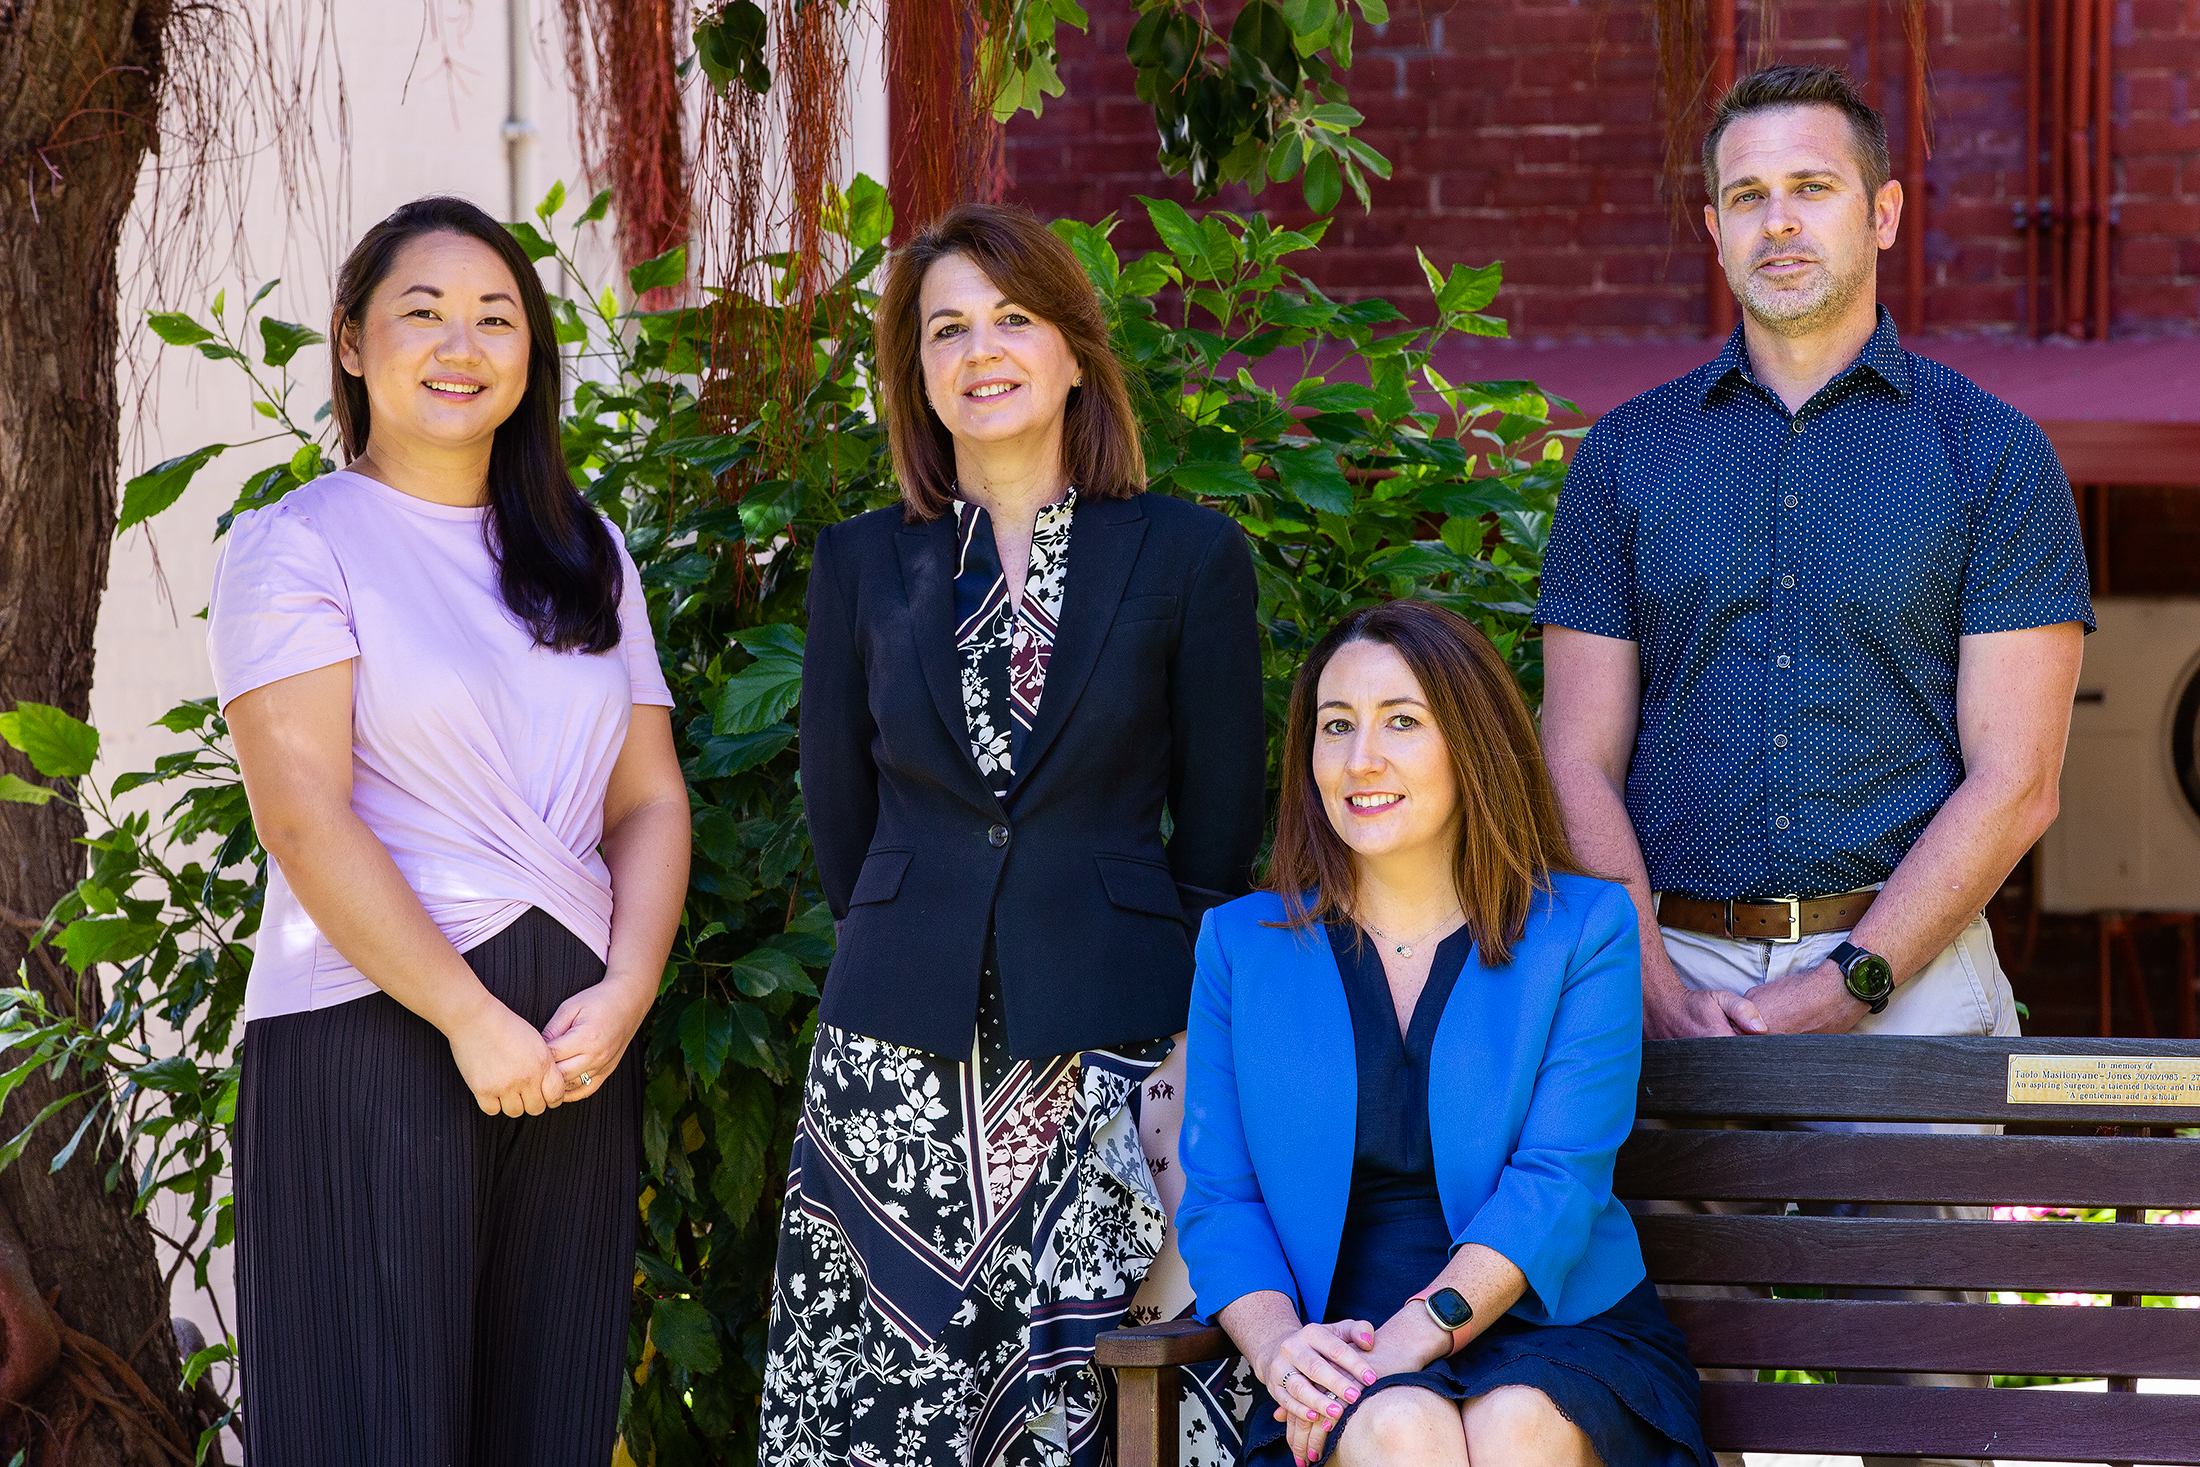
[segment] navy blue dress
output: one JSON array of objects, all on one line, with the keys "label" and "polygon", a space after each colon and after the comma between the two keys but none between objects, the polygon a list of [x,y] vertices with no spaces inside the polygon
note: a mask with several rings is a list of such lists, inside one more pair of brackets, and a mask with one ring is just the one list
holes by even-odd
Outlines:
[{"label": "navy blue dress", "polygon": [[[1437,1188],[1428,1109],[1430,1052],[1438,1025],[1472,946],[1464,928],[1439,944],[1427,981],[1403,1037],[1377,946],[1350,923],[1336,923],[1327,929],[1351,1011],[1358,1082],[1357,1132],[1350,1203],[1324,1322],[1358,1318],[1380,1326],[1444,1268],[1452,1244]],[[1457,1402],[1509,1385],[1533,1386],[1587,1434],[1605,1467],[1713,1467],[1700,1435],[1698,1381],[1682,1340],[1647,1279],[1607,1311],[1573,1326],[1539,1326],[1507,1314],[1476,1336],[1463,1350],[1418,1372],[1382,1378],[1360,1397],[1400,1384],[1418,1387]],[[1240,1463],[1271,1467],[1291,1461],[1283,1423],[1274,1420],[1275,1402],[1263,1387],[1257,1392]],[[1350,1406],[1326,1440],[1333,1447],[1353,1416]]]}]

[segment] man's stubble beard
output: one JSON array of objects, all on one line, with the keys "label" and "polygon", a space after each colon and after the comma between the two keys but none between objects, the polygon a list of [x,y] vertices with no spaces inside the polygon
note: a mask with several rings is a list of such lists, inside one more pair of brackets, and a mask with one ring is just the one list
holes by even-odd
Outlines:
[{"label": "man's stubble beard", "polygon": [[1740,285],[1729,281],[1745,310],[1759,326],[1778,335],[1794,338],[1806,336],[1844,315],[1859,296],[1874,285],[1875,250],[1861,251],[1852,270],[1838,274],[1821,259],[1822,274],[1811,288],[1780,290],[1769,287],[1754,272],[1761,259],[1785,252],[1784,246],[1755,250]]}]

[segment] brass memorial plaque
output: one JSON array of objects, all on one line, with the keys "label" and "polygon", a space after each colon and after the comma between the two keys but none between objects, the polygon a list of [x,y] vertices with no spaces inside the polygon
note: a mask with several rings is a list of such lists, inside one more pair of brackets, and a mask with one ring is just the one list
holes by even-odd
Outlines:
[{"label": "brass memorial plaque", "polygon": [[2200,1058],[2086,1055],[2082,1056],[2010,1055],[2008,1065],[2007,1102],[2012,1104],[2200,1106]]}]

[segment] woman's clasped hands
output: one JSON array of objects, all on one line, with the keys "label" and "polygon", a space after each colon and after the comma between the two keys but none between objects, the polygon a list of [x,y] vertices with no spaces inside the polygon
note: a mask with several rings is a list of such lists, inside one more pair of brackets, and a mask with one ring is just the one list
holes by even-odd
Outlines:
[{"label": "woman's clasped hands", "polygon": [[1364,1389],[1384,1377],[1424,1369],[1432,1358],[1402,1339],[1400,1331],[1389,1326],[1379,1330],[1366,1321],[1348,1320],[1305,1325],[1279,1338],[1255,1364],[1256,1372],[1279,1404],[1275,1415],[1286,1422],[1287,1441],[1296,1464],[1310,1464],[1322,1461],[1329,1432],[1334,1429],[1347,1406],[1358,1401]]},{"label": "woman's clasped hands", "polygon": [[654,996],[653,985],[608,978],[567,998],[541,1031],[485,990],[474,1012],[449,1028],[449,1045],[462,1077],[484,1115],[535,1115],[597,1093],[622,1059]]}]

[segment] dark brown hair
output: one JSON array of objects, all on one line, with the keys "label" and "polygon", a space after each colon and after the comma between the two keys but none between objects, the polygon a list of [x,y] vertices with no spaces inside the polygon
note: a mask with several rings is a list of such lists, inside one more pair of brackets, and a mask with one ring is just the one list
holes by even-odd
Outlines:
[{"label": "dark brown hair", "polygon": [[1739,117],[1761,111],[1809,105],[1829,106],[1843,113],[1849,122],[1868,200],[1892,177],[1885,120],[1863,97],[1843,70],[1818,66],[1782,65],[1760,70],[1740,80],[1719,99],[1703,145],[1702,168],[1708,196],[1715,207],[1718,201],[1717,149],[1725,131]]},{"label": "dark brown hair", "polygon": [[1063,470],[1082,497],[1126,498],[1145,489],[1145,458],[1123,371],[1111,348],[1102,304],[1072,250],[1027,210],[1013,206],[974,203],[955,206],[895,253],[876,317],[877,390],[886,410],[891,448],[908,518],[929,521],[945,511],[954,498],[955,470],[952,437],[926,400],[920,356],[922,282],[932,265],[953,254],[967,256],[1006,297],[1061,331],[1085,380],[1068,395],[1063,432]]},{"label": "dark brown hair", "polygon": [[1418,682],[1451,761],[1462,816],[1453,872],[1467,925],[1483,963],[1497,967],[1509,962],[1538,892],[1549,892],[1552,873],[1586,874],[1571,849],[1542,755],[1534,721],[1503,658],[1485,635],[1463,616],[1429,603],[1399,599],[1353,613],[1321,639],[1299,672],[1290,697],[1278,824],[1267,885],[1283,899],[1290,928],[1354,917],[1358,879],[1350,850],[1332,825],[1312,770],[1319,680],[1339,649],[1359,641],[1395,648]]},{"label": "dark brown hair", "polygon": [[511,233],[472,203],[455,197],[427,197],[407,203],[368,230],[347,256],[337,276],[331,322],[332,410],[348,462],[366,450],[371,430],[371,407],[365,381],[343,367],[341,345],[407,243],[428,234],[449,233],[476,239],[500,256],[515,280],[530,337],[525,393],[494,435],[487,476],[489,548],[498,566],[500,597],[540,644],[561,651],[604,653],[619,644],[623,573],[610,532],[575,487],[565,459],[559,424],[563,377],[553,318],[536,270]]}]

